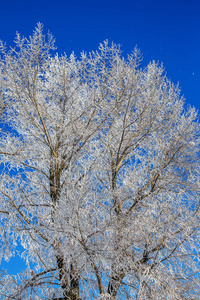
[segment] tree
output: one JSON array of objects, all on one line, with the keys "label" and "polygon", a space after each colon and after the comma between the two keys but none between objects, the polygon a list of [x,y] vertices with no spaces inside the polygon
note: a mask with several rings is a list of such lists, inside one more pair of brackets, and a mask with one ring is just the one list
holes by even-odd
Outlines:
[{"label": "tree", "polygon": [[42,25],[39,23],[29,40],[17,34],[15,47],[7,51],[2,42],[0,67],[1,81],[1,99],[3,104],[7,103],[1,117],[1,173],[0,194],[1,258],[8,259],[15,254],[17,243],[24,248],[22,255],[28,267],[17,276],[3,273],[0,282],[1,286],[0,297],[4,299],[117,299],[199,299],[199,127],[196,110],[190,107],[186,109],[178,87],[174,85],[167,79],[162,66],[154,62],[149,63],[145,69],[140,67],[141,55],[137,48],[126,59],[122,57],[121,48],[113,43],[110,47],[107,41],[101,44],[98,51],[87,54],[83,52],[78,60],[73,53],[70,57],[51,54],[54,47],[54,40],[49,33],[47,42],[42,31]]}]

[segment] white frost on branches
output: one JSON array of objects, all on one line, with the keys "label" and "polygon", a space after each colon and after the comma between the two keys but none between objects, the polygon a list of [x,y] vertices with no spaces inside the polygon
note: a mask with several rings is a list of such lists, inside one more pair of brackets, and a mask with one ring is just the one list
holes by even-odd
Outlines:
[{"label": "white frost on branches", "polygon": [[178,88],[167,79],[163,67],[152,61],[146,68],[140,68],[141,54],[137,48],[127,59],[122,57],[120,47],[114,44],[110,46],[107,41],[100,45],[99,50],[88,54],[82,53],[78,60],[73,53],[70,57],[50,53],[55,49],[53,37],[49,34],[46,42],[43,32],[39,23],[29,40],[17,34],[16,47],[8,50],[1,43],[0,77],[1,123],[0,223],[1,259],[9,259],[15,254],[17,243],[24,248],[23,257],[28,267],[16,276],[2,273],[0,279],[0,299],[72,299],[140,299],[165,300],[199,299],[199,127],[196,110],[190,107],[186,110]]}]

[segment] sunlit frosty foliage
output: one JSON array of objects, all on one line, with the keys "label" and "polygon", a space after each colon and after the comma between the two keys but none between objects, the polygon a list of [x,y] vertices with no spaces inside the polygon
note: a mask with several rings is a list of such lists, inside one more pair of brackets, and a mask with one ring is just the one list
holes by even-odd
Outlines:
[{"label": "sunlit frosty foliage", "polygon": [[99,46],[98,51],[87,54],[83,52],[80,57],[53,54],[54,40],[50,34],[46,38],[42,32],[42,25],[38,24],[32,36],[27,39],[17,34],[16,47],[9,50],[1,43],[0,72],[1,145],[0,152],[1,161],[0,176],[0,259],[9,260],[14,254],[19,243],[23,248],[22,258],[28,267],[16,276],[2,272],[0,276],[0,299],[32,299],[36,300],[71,299],[136,299],[169,300],[199,299],[199,143],[199,126],[196,109],[190,107],[186,109],[178,88],[168,80],[162,67],[153,61],[145,68],[140,68],[141,55],[137,47],[127,58],[123,57],[119,46],[105,42]]}]

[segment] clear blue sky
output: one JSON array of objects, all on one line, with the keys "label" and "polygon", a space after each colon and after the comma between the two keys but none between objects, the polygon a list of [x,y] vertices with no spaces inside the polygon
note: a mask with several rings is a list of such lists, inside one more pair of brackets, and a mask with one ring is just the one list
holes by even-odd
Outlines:
[{"label": "clear blue sky", "polygon": [[[31,35],[34,28],[38,22],[43,23],[45,33],[48,29],[52,32],[56,39],[57,50],[60,54],[65,52],[69,55],[73,50],[78,57],[81,50],[89,51],[98,49],[99,43],[107,39],[121,45],[125,55],[131,52],[136,44],[143,54],[145,65],[151,60],[163,62],[165,68],[169,78],[175,83],[179,81],[182,92],[186,98],[186,102],[200,110],[200,0],[64,0],[0,0],[0,39],[7,42],[7,45],[13,45],[13,40],[17,31],[26,36]],[[9,271],[15,273],[18,268],[17,261],[13,260],[11,265],[9,265]]]}]

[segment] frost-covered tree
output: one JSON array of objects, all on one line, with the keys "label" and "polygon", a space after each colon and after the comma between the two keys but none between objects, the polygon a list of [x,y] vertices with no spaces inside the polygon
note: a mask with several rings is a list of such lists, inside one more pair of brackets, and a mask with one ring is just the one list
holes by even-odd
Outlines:
[{"label": "frost-covered tree", "polygon": [[149,63],[146,68],[140,68],[141,54],[136,48],[125,60],[118,45],[101,43],[98,51],[87,54],[83,52],[78,60],[73,53],[70,57],[51,54],[55,42],[50,34],[46,41],[42,31],[42,25],[38,24],[32,36],[27,39],[17,34],[16,47],[8,50],[1,43],[0,74],[0,98],[2,110],[1,122],[0,215],[1,259],[8,259],[14,255],[18,244],[23,247],[22,259],[26,262],[26,269],[16,276],[3,272],[0,281],[0,298],[20,300],[87,299],[169,299],[174,300],[199,299],[199,181],[199,127],[196,110],[190,107],[186,109],[178,88],[168,80],[161,66],[154,62]]}]

